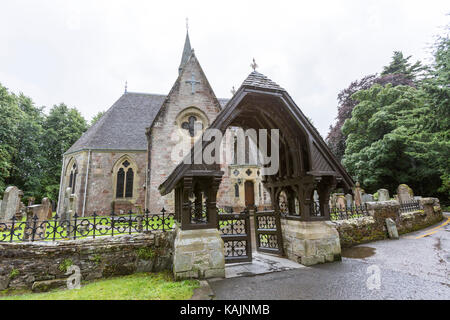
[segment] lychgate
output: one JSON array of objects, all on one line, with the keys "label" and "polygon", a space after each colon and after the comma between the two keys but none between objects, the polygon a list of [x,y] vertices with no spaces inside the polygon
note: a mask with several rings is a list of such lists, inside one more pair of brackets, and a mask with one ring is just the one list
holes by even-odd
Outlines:
[{"label": "lychgate", "polygon": [[[274,128],[279,131],[278,147],[279,161],[278,170],[262,177],[264,186],[270,193],[272,207],[261,210],[248,207],[241,213],[221,213],[216,204],[216,200],[223,173],[219,163],[208,164],[203,160],[195,162],[194,159],[202,159],[202,153],[213,141],[203,141],[199,139],[189,155],[192,165],[183,160],[159,187],[161,194],[166,195],[175,189],[175,208],[177,225],[174,260],[174,272],[177,278],[199,277],[203,278],[223,276],[225,262],[247,261],[251,259],[251,245],[255,246],[259,251],[279,254],[306,265],[338,260],[341,252],[338,233],[331,224],[328,203],[331,191],[339,186],[349,193],[355,183],[331,152],[317,131],[304,115],[285,90],[262,74],[254,71],[248,77],[209,127],[224,133],[229,126],[247,129],[252,128],[257,130],[266,129],[269,134],[269,142]],[[254,233],[257,239],[253,245],[249,235],[251,231],[250,213],[254,221]],[[268,153],[274,152],[274,145],[268,143]]]}]

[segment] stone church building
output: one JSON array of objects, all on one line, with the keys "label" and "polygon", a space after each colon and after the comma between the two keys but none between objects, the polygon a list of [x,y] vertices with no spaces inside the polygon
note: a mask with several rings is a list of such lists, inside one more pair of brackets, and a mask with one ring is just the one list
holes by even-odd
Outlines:
[{"label": "stone church building", "polygon": [[[125,92],[87,132],[72,146],[64,154],[58,203],[63,204],[67,188],[71,188],[71,192],[77,196],[77,212],[79,216],[89,216],[94,213],[108,215],[113,211],[117,213],[149,209],[151,213],[158,213],[163,209],[174,212],[174,195],[161,196],[158,188],[183,158],[177,154],[181,142],[191,145],[214,120],[229,100],[217,98],[190,44],[189,34],[187,34],[176,80],[168,95]],[[260,207],[270,204],[270,196],[263,187],[258,164],[247,160],[245,164],[225,164],[222,168],[225,173],[219,190],[218,205],[222,207],[233,207],[237,209],[253,204]],[[223,149],[233,153],[236,149],[236,139],[233,135],[234,128],[230,128],[227,133]],[[62,213],[62,205],[58,205],[58,215]]]}]

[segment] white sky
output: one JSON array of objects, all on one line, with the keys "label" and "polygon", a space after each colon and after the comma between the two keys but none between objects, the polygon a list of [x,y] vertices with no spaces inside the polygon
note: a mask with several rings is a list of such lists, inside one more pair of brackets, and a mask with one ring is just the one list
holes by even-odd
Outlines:
[{"label": "white sky", "polygon": [[129,83],[129,91],[167,94],[176,79],[185,37],[185,18],[189,17],[191,43],[217,97],[230,99],[233,84],[237,89],[251,71],[250,62],[255,56],[260,71],[286,89],[306,115],[311,118],[323,137],[337,114],[337,94],[352,81],[370,73],[380,72],[383,65],[389,63],[393,50],[400,50],[416,59],[428,60],[433,39],[449,21],[450,1],[441,0],[413,1],[360,1],[211,1],[187,0],[183,1],[93,0],[89,1],[33,0],[0,0],[0,82],[14,92],[23,92],[34,100],[37,105],[50,107],[61,102],[77,107],[88,120],[99,111],[107,110],[123,93],[125,80]]}]

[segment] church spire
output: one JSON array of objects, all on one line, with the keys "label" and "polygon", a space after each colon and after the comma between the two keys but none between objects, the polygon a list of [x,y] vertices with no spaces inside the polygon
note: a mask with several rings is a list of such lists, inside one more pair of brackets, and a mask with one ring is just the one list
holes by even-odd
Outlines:
[{"label": "church spire", "polygon": [[189,37],[188,28],[188,21],[186,18],[186,37],[183,52],[180,65],[179,68],[179,74],[181,74],[182,69],[188,60],[190,56],[192,51]]}]

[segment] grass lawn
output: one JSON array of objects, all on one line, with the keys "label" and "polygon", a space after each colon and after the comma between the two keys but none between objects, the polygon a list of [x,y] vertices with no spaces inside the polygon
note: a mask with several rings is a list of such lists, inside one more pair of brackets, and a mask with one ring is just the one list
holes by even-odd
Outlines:
[{"label": "grass lawn", "polygon": [[193,290],[199,286],[198,281],[190,280],[175,282],[169,272],[162,272],[160,273],[142,273],[91,282],[83,284],[81,289],[77,290],[56,290],[45,293],[29,293],[18,295],[0,295],[0,300],[183,300],[190,299],[193,294]]}]

